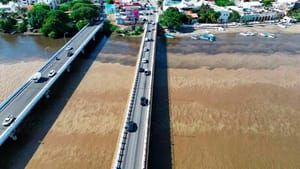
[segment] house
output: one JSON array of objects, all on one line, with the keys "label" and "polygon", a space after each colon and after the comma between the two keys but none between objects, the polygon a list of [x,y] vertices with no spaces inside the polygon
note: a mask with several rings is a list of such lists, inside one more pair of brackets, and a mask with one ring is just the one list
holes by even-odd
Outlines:
[{"label": "house", "polygon": [[25,7],[39,3],[43,3],[49,5],[51,9],[55,9],[59,7],[57,6],[61,3],[60,0],[18,0],[18,4]]},{"label": "house", "polygon": [[12,13],[16,13],[17,11],[17,7],[20,6],[16,3],[11,1],[9,3],[5,4],[0,3],[0,11],[3,12]]}]

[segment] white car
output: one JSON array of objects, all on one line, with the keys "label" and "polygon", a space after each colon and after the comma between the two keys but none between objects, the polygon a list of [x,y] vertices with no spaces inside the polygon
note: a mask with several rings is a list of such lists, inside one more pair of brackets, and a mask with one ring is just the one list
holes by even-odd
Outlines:
[{"label": "white car", "polygon": [[65,50],[68,51],[72,50],[74,48],[71,46],[67,46]]},{"label": "white car", "polygon": [[40,72],[38,72],[34,74],[31,79],[36,83],[38,83],[42,76]]},{"label": "white car", "polygon": [[142,61],[142,63],[148,63],[149,62],[148,59],[143,58]]},{"label": "white car", "polygon": [[55,70],[51,70],[50,72],[49,70],[48,77],[53,77],[56,73],[56,71]]},{"label": "white car", "polygon": [[15,118],[13,115],[8,115],[10,116],[6,117],[2,123],[3,126],[8,126],[12,123],[14,123],[12,122],[16,119]]}]

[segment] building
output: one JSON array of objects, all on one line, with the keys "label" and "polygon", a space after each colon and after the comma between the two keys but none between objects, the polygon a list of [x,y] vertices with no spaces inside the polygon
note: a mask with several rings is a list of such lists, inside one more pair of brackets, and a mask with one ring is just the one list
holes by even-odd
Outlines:
[{"label": "building", "polygon": [[9,3],[5,4],[0,3],[0,10],[1,12],[12,13],[16,13],[17,11],[17,7],[20,6],[16,3],[11,1]]},{"label": "building", "polygon": [[43,3],[49,5],[51,9],[55,9],[58,8],[59,3],[60,5],[60,0],[18,0],[18,2],[20,5],[25,7],[39,3]]}]

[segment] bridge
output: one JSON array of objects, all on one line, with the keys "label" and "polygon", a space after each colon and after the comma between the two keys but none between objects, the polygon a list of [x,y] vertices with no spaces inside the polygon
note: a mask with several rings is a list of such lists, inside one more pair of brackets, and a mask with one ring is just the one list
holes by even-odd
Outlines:
[{"label": "bridge", "polygon": [[[136,66],[135,77],[133,82],[131,91],[128,102],[128,106],[126,111],[123,125],[121,130],[112,168],[115,169],[146,169],[148,162],[148,153],[150,133],[152,100],[153,86],[154,77],[155,59],[156,44],[157,28],[158,17],[156,13],[153,13],[153,15],[149,15],[148,21],[145,25],[145,29],[143,38],[141,44]],[[133,122],[137,127],[132,127]]]},{"label": "bridge", "polygon": [[[44,96],[49,97],[49,90],[57,80],[64,72],[69,70],[71,64],[80,53],[84,53],[84,49],[91,40],[95,40],[96,33],[103,27],[103,22],[95,25],[87,25],[82,29],[68,42],[49,59],[45,64],[40,67],[38,71],[41,76],[40,80],[36,82],[31,78],[24,83],[12,94],[5,100],[0,104],[0,122],[2,123],[4,119],[10,116],[13,116],[12,120],[9,125],[5,126],[1,124],[0,127],[0,146],[10,137],[15,140],[17,138],[15,134],[15,130],[24,119],[28,115],[32,109]],[[49,72],[53,70],[57,73],[52,77],[48,76]]]}]

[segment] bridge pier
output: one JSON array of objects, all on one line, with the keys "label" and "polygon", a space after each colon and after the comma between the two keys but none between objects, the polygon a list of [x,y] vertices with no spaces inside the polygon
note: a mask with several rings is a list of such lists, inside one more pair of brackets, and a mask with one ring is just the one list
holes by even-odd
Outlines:
[{"label": "bridge pier", "polygon": [[93,37],[93,41],[97,40],[96,39],[94,35]]},{"label": "bridge pier", "polygon": [[50,99],[50,90],[48,90],[45,95],[46,99]]},{"label": "bridge pier", "polygon": [[82,54],[85,54],[84,47],[81,51]]},{"label": "bridge pier", "polygon": [[67,72],[71,72],[71,67],[70,64],[67,68]]},{"label": "bridge pier", "polygon": [[16,132],[15,129],[10,135],[9,137],[14,141],[18,140],[17,139]]}]

